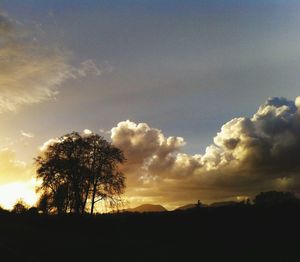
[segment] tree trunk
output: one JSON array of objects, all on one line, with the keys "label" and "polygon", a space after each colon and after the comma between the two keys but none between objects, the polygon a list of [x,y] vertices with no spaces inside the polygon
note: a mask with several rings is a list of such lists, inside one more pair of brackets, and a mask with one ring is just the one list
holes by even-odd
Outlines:
[{"label": "tree trunk", "polygon": [[97,182],[94,182],[92,194],[91,207],[91,213],[89,214],[93,215],[94,209],[95,201],[97,186]]},{"label": "tree trunk", "polygon": [[82,208],[82,214],[84,214],[87,201],[89,193],[90,184],[89,183],[86,189],[86,193]]}]

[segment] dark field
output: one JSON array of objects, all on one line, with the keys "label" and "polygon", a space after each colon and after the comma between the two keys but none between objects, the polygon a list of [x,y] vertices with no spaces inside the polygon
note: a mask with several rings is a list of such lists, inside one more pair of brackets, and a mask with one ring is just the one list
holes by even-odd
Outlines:
[{"label": "dark field", "polygon": [[58,216],[0,214],[0,243],[1,261],[158,261],[285,261],[300,261],[300,208],[284,208],[262,209],[251,206],[239,207],[202,208],[186,211],[158,213],[99,215],[94,217]]}]

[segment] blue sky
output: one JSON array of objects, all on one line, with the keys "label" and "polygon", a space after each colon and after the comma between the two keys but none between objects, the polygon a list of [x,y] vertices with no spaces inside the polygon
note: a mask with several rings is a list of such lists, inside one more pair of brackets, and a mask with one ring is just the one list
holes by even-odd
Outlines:
[{"label": "blue sky", "polygon": [[98,64],[108,63],[115,68],[112,73],[99,77],[90,76],[80,81],[68,81],[61,87],[55,103],[31,106],[12,116],[11,121],[21,122],[26,113],[24,126],[19,128],[27,129],[46,118],[50,126],[35,128],[31,132],[52,132],[58,135],[67,131],[87,128],[96,131],[100,128],[109,129],[121,120],[129,119],[138,122],[144,122],[161,129],[167,134],[184,136],[188,143],[186,149],[189,153],[202,151],[210,143],[222,124],[236,116],[253,114],[258,106],[269,96],[279,96],[294,97],[298,91],[299,65],[299,5],[298,1],[196,1],[65,1],[15,1],[3,1],[2,9],[12,17],[34,30],[43,44],[72,53],[71,62],[75,64],[86,59],[92,59]]}]

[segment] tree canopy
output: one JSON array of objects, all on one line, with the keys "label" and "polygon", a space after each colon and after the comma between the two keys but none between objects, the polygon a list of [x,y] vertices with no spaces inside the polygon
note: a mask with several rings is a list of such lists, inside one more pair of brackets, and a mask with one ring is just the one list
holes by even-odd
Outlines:
[{"label": "tree canopy", "polygon": [[123,163],[125,159],[123,152],[111,144],[98,134],[80,134],[76,132],[72,132],[61,137],[45,149],[35,160],[37,167],[37,178],[41,179],[42,183],[38,189],[43,192],[39,203],[44,212],[70,213],[83,214],[89,206],[91,214],[93,214],[95,205],[98,201],[107,200],[112,204],[117,204],[120,199],[120,195],[124,192],[125,186],[125,176],[119,169],[119,164]]},{"label": "tree canopy", "polygon": [[271,191],[267,191],[269,192],[262,192],[257,195],[254,199],[253,201],[256,206],[270,207],[283,206],[299,205],[300,204],[299,200],[293,193],[289,192]]}]

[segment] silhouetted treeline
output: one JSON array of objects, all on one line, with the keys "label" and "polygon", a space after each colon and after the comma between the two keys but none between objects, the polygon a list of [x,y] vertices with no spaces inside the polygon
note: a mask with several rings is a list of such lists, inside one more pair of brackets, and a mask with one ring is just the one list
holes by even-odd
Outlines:
[{"label": "silhouetted treeline", "polygon": [[[165,211],[168,212],[184,212],[202,209],[230,208],[235,207],[249,208],[253,209],[258,208],[300,208],[300,199],[296,197],[293,193],[289,192],[271,191],[266,192],[262,192],[255,196],[253,200],[247,199],[237,202],[233,201],[223,202],[217,202],[210,205],[205,205],[199,200],[193,205],[188,205],[188,208],[182,209],[178,209],[171,211]],[[21,199],[16,202],[11,211],[5,210],[2,208],[0,208],[0,213],[6,212],[7,213],[11,212],[15,214],[33,214],[53,215],[54,213],[49,213],[49,203],[46,195],[42,195],[38,201],[36,206],[30,207]],[[116,213],[131,213],[131,210],[126,209],[124,210],[119,210],[113,212]],[[65,214],[67,213],[61,212],[60,214]]]},{"label": "silhouetted treeline", "polygon": [[299,205],[300,201],[299,200],[293,193],[289,192],[288,192],[268,191],[270,192],[262,192],[255,197],[253,201],[256,206],[265,207],[288,206],[290,206]]}]

